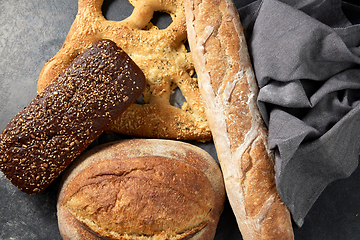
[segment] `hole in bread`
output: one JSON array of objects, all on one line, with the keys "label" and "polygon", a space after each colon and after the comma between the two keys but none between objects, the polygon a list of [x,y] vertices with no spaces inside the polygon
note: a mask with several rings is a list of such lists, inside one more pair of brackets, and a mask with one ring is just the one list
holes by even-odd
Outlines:
[{"label": "hole in bread", "polygon": [[130,16],[134,9],[134,8],[130,3],[128,0],[105,0],[103,3],[102,8],[102,12],[104,17],[108,20],[116,21],[120,21],[125,19]]},{"label": "hole in bread", "polygon": [[184,102],[186,102],[186,100],[182,93],[181,94],[181,90],[177,87],[177,88],[173,90],[170,96],[170,103],[171,105],[180,109]]},{"label": "hole in bread", "polygon": [[172,19],[170,15],[167,13],[163,12],[155,11],[152,18],[151,23],[156,26],[160,29],[165,29],[172,23]]},{"label": "hole in bread", "polygon": [[145,104],[144,97],[142,94],[134,103],[136,104],[143,105]]},{"label": "hole in bread", "polygon": [[[177,87],[177,88],[173,90],[170,96],[169,102],[171,103],[169,104],[177,108],[181,109],[181,107],[186,101],[186,100],[182,93],[181,94],[181,90]],[[136,104],[142,105],[146,104],[144,100],[144,96],[142,95],[133,103]]]},{"label": "hole in bread", "polygon": [[[184,45],[187,51],[187,52],[191,52],[191,51],[188,40],[185,40]],[[193,74],[188,73],[191,75],[191,77],[196,78],[197,78],[197,75],[195,69],[191,70],[193,71]]]},{"label": "hole in bread", "polygon": [[186,39],[184,43],[185,49],[186,47],[187,52],[190,52],[191,51],[188,40]]}]

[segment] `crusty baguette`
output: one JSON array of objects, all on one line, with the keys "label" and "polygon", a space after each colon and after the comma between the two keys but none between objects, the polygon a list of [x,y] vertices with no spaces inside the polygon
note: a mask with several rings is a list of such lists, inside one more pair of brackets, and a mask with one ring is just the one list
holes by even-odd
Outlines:
[{"label": "crusty baguette", "polygon": [[225,199],[225,190],[222,174],[216,161],[205,151],[198,147],[187,143],[170,140],[148,139],[132,139],[107,143],[99,146],[81,155],[65,173],[61,184],[57,207],[58,221],[60,232],[64,240],[87,239],[140,239],[144,240],[189,239],[210,240],[214,238],[219,218],[222,212]]},{"label": "crusty baguette", "polygon": [[30,194],[35,194],[42,191],[96,138],[104,131],[106,127],[140,96],[145,84],[145,78],[142,72],[123,50],[110,40],[101,40],[96,42],[82,54],[77,57],[48,87],[38,94],[32,102],[15,116],[0,135],[0,168],[11,182],[21,190]]},{"label": "crusty baguette", "polygon": [[205,106],[206,113],[223,173],[228,197],[244,239],[293,239],[293,232],[290,213],[278,195],[275,183],[273,154],[269,151],[267,143],[267,132],[257,106],[256,101],[258,90],[242,27],[235,6],[231,0],[185,0],[185,7],[189,44],[199,81],[200,90]]}]

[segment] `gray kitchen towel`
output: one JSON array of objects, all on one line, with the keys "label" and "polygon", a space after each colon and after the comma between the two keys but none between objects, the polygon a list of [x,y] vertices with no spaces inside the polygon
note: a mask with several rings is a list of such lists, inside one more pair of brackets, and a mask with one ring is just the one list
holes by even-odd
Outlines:
[{"label": "gray kitchen towel", "polygon": [[305,217],[313,204],[327,185],[335,180],[350,176],[358,165],[360,150],[360,26],[356,18],[349,18],[343,9],[353,12],[352,16],[360,16],[360,7],[338,0],[264,0],[256,1],[238,9],[243,26],[246,30],[248,45],[259,87],[258,105],[269,130],[269,144],[275,153],[276,184],[281,197],[291,212],[294,220],[298,226],[302,226]]}]

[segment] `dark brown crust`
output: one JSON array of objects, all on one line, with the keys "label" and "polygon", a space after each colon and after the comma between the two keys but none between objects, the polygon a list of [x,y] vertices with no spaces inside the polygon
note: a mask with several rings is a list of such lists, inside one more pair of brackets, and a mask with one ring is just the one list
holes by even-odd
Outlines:
[{"label": "dark brown crust", "polygon": [[77,57],[62,73],[23,110],[15,116],[0,135],[0,168],[11,182],[21,190],[30,194],[35,194],[42,191],[96,138],[100,135],[113,119],[117,118],[126,108],[140,96],[144,87],[145,79],[142,72],[121,48],[117,47],[114,42],[107,40],[101,40],[96,42],[82,54]]},{"label": "dark brown crust", "polygon": [[[186,143],[170,140],[148,139],[134,139],[113,142],[99,146],[81,155],[65,173],[61,186],[57,205],[59,228],[64,239],[101,239],[97,236],[113,239],[213,239],[215,234],[218,221],[222,211],[225,198],[225,191],[221,172],[215,160],[205,151],[195,146]],[[91,227],[87,226],[86,221],[80,221],[85,215],[87,220],[93,218],[101,222]],[[96,199],[103,194],[107,197],[100,197],[98,203]],[[185,226],[186,231],[178,231]],[[91,209],[88,213],[83,209]],[[99,229],[95,226],[104,226]],[[124,207],[124,211],[120,210]]]}]

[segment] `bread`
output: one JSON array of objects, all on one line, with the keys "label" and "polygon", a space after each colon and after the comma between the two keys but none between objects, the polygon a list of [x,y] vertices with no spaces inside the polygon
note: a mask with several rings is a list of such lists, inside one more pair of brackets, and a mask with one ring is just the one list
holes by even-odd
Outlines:
[{"label": "bread", "polygon": [[[194,70],[190,55],[186,49],[184,43],[186,39],[186,30],[183,0],[129,0],[134,7],[132,15],[122,21],[109,21],[104,18],[101,8],[103,0],[79,0],[78,12],[62,47],[57,54],[43,66],[38,81],[38,92],[42,91],[73,59],[94,41],[105,38],[113,41],[119,46],[124,49],[145,74],[146,78],[146,87],[143,92],[142,103],[133,104],[117,119],[107,128],[107,132],[113,132],[140,137],[207,141],[211,139],[211,133],[205,115],[197,83],[197,79],[192,77]],[[168,13],[174,21],[166,28],[160,30],[150,22],[155,11],[160,11]],[[170,100],[176,89],[180,90],[186,101],[179,107],[172,105]]]},{"label": "bread", "polygon": [[274,157],[268,147],[267,140],[267,131],[258,109],[256,101],[258,89],[241,24],[235,6],[231,0],[184,0],[188,33],[188,39],[199,81],[199,86],[210,127],[223,174],[228,198],[237,220],[238,225],[244,240],[253,239],[294,239],[290,214],[287,208],[281,200],[276,189],[274,173]]},{"label": "bread", "polygon": [[219,166],[207,152],[198,147],[182,142],[171,140],[147,139],[133,139],[112,142],[101,145],[81,155],[65,173],[61,184],[57,207],[58,224],[63,239],[147,239],[213,239],[225,199],[225,190],[222,176]]},{"label": "bread", "polygon": [[0,135],[0,168],[7,178],[22,191],[31,194],[35,194],[42,191],[96,138],[102,133],[112,120],[116,118],[133,102],[140,96],[145,84],[145,78],[142,72],[123,50],[117,47],[115,43],[108,40],[101,40],[96,42],[82,54],[77,57],[51,84],[36,96],[26,108],[18,113],[8,124]]}]

